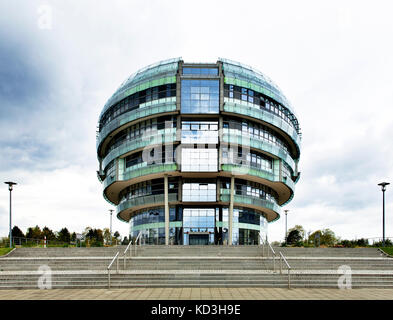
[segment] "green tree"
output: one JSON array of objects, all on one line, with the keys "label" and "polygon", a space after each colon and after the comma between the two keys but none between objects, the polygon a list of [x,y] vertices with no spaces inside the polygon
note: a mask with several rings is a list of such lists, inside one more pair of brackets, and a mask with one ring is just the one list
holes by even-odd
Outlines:
[{"label": "green tree", "polygon": [[104,239],[103,235],[103,231],[100,229],[89,229],[87,234],[86,237],[89,241],[91,246],[103,246]]},{"label": "green tree", "polygon": [[303,226],[299,225],[295,225],[294,227],[288,230],[288,236],[290,232],[296,230],[299,232],[299,236],[301,237],[301,240],[303,240],[305,236],[305,228],[304,230]]},{"label": "green tree", "polygon": [[23,232],[17,227],[19,226],[14,226],[12,230],[12,236],[15,237],[24,238],[25,236]]},{"label": "green tree", "polygon": [[46,236],[46,239],[49,240],[56,240],[56,237],[53,231],[47,227],[45,226],[42,231],[42,237]]},{"label": "green tree", "polygon": [[35,239],[42,239],[42,232],[39,226],[37,224],[36,226],[32,228],[28,228],[28,230],[26,234],[26,238]]},{"label": "green tree", "polygon": [[333,231],[327,228],[325,229],[323,229],[321,235],[321,244],[328,246],[333,246],[336,244],[337,240],[337,239]]},{"label": "green tree", "polygon": [[338,241],[333,231],[327,228],[322,230],[318,230],[312,233],[309,237],[309,239],[310,243],[315,245],[315,239],[319,236],[320,245],[330,246],[334,246],[337,242]]},{"label": "green tree", "polygon": [[104,240],[103,235],[103,231],[100,229],[94,229],[94,237],[96,240],[97,241],[103,243]]},{"label": "green tree", "polygon": [[296,245],[301,245],[302,239],[302,237],[299,230],[295,229],[291,231],[290,231],[287,237],[287,244],[293,245],[298,244]]},{"label": "green tree", "polygon": [[62,228],[58,233],[58,237],[57,237],[59,241],[66,243],[69,243],[70,241],[71,236],[70,233],[67,228]]},{"label": "green tree", "polygon": [[[309,244],[315,245],[313,246],[321,244],[320,242],[321,234],[322,234],[321,230],[317,230],[310,234],[309,233],[309,237],[308,240]],[[317,239],[319,238],[319,243]]]},{"label": "green tree", "polygon": [[128,245],[129,243],[129,239],[125,236],[122,242],[120,243],[123,245]]}]

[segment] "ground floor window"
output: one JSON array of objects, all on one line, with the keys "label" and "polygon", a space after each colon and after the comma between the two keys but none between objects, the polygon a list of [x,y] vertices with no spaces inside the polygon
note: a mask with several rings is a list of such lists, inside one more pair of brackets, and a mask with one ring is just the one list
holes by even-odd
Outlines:
[{"label": "ground floor window", "polygon": [[[179,205],[170,208],[169,240],[170,244],[177,245],[223,245],[228,244],[229,220],[229,208],[224,206],[208,207],[184,207]],[[232,229],[232,245],[256,245],[260,243],[260,235],[264,241],[267,237],[267,221],[263,212],[252,209],[239,207],[235,207],[233,212]],[[135,240],[140,232],[142,244],[154,245],[165,244],[165,230],[164,207],[140,210],[130,219],[130,238]]]}]

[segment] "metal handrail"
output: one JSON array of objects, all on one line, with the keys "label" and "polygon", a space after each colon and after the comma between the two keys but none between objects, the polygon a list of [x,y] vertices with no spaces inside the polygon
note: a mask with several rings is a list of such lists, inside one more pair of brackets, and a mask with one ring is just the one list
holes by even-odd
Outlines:
[{"label": "metal handrail", "polygon": [[267,249],[267,258],[271,257],[270,256],[270,250],[272,254],[273,264],[273,270],[275,273],[275,266],[276,254],[274,250],[268,241],[264,241],[261,235],[259,234],[260,239],[262,246],[262,256],[266,255],[265,254],[265,246],[267,242],[266,251]]},{"label": "metal handrail", "polygon": [[[132,244],[132,241],[130,241],[128,245],[124,251],[123,254],[123,258],[124,270],[126,267],[126,254]],[[131,255],[131,249],[130,251],[130,257]]]},{"label": "metal handrail", "polygon": [[[126,269],[126,254],[128,250],[129,252],[130,258],[132,254],[132,250],[130,249],[132,245],[132,242],[131,239],[128,245],[124,251],[123,254],[123,261],[124,269]],[[137,241],[140,239],[142,232],[143,231],[140,231],[136,239],[134,244],[136,245]],[[136,254],[136,247],[135,249],[135,256]]]},{"label": "metal handrail", "polygon": [[140,231],[136,239],[135,238],[134,247],[134,256],[136,256],[137,251],[137,247],[138,241],[139,239],[139,245],[141,245],[141,239],[142,231]]},{"label": "metal handrail", "polygon": [[[268,253],[270,248],[271,253],[272,251],[273,265],[273,270],[275,273],[275,264],[276,254],[274,250],[269,242],[267,242],[268,246]],[[268,255],[269,257],[269,254]]]},{"label": "metal handrail", "polygon": [[259,232],[259,237],[260,243],[262,246],[262,256],[266,255],[264,254],[265,248],[265,242],[262,237],[260,233]]},{"label": "metal handrail", "polygon": [[110,263],[107,268],[108,274],[108,290],[110,287],[110,269],[112,266],[115,260],[117,260],[117,269],[116,273],[119,273],[119,262],[118,257],[120,252],[117,252],[117,253],[114,257]]},{"label": "metal handrail", "polygon": [[290,272],[291,268],[289,264],[284,256],[281,252],[279,252],[280,256],[280,274],[282,274],[282,261],[284,261],[287,267],[288,271],[288,289],[290,289]]}]

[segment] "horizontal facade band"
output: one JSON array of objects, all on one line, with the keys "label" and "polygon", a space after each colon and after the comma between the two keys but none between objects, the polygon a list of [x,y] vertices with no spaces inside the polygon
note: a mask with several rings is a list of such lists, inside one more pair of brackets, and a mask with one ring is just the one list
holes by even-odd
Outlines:
[{"label": "horizontal facade band", "polygon": [[162,100],[167,99],[170,101],[163,101],[159,103],[140,109],[133,110],[125,113],[111,121],[106,125],[102,129],[100,133],[98,134],[96,144],[98,154],[99,153],[101,145],[106,138],[112,133],[114,134],[121,129],[125,127],[124,125],[143,118],[156,114],[167,113],[176,111],[176,106],[175,99],[171,98],[163,98]]},{"label": "horizontal facade band", "polygon": [[233,102],[226,98],[225,97],[224,102],[223,111],[228,113],[244,115],[271,125],[271,126],[279,129],[285,134],[282,136],[287,136],[288,142],[295,147],[297,156],[300,157],[300,149],[301,139],[296,130],[283,120],[277,116],[273,114],[256,108],[247,104],[250,104],[246,102]]}]

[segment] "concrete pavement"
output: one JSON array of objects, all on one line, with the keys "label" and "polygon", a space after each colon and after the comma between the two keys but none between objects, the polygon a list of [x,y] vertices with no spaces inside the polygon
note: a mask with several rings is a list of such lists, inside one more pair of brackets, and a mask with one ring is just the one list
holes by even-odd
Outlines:
[{"label": "concrete pavement", "polygon": [[0,300],[393,300],[393,289],[303,289],[299,288],[295,289],[269,288],[125,288],[123,289],[63,289],[41,290],[37,289],[21,290],[0,290]]}]

